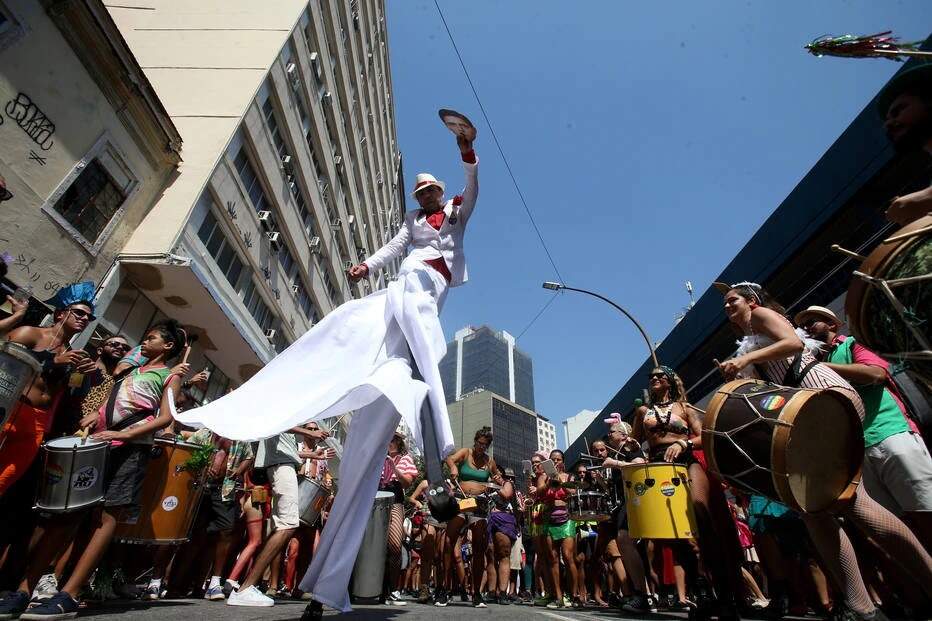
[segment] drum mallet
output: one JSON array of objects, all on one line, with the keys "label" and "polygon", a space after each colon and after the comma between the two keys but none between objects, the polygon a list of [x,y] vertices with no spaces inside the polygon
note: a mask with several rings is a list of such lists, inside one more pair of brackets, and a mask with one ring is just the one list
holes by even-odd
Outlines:
[{"label": "drum mallet", "polygon": [[863,262],[867,257],[846,249],[842,247],[837,244],[833,244],[831,247],[832,251],[849,257]]}]

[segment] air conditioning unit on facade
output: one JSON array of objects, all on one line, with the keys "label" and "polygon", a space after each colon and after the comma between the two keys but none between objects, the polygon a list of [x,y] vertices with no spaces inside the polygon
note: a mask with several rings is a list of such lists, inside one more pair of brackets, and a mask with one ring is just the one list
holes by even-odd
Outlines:
[{"label": "air conditioning unit on facade", "polygon": [[266,234],[273,252],[277,252],[280,251],[282,242],[281,239],[281,234],[277,231],[271,231]]},{"label": "air conditioning unit on facade", "polygon": [[355,227],[355,216],[351,214],[348,218],[348,225],[350,229],[354,229]]},{"label": "air conditioning unit on facade", "polygon": [[300,80],[296,64],[293,62],[289,62],[286,68],[286,73],[288,77],[291,86],[293,90],[297,92],[300,87]]},{"label": "air conditioning unit on facade", "polygon": [[335,230],[339,230],[342,225],[342,221],[338,218],[330,222],[330,227]]},{"label": "air conditioning unit on facade", "polygon": [[310,238],[308,245],[312,253],[319,253],[321,246],[321,239],[316,236]]},{"label": "air conditioning unit on facade", "polygon": [[354,266],[353,262],[349,261],[345,261],[344,264],[344,268],[347,270],[353,267]]},{"label": "air conditioning unit on facade", "polygon": [[271,342],[274,338],[277,332],[275,329],[270,329],[265,332],[265,337]]},{"label": "air conditioning unit on facade", "polygon": [[273,223],[271,211],[258,211],[257,216],[259,221],[264,230],[271,231],[273,227]]},{"label": "air conditioning unit on facade", "polygon": [[323,95],[321,100],[327,103],[332,103],[333,96],[331,92],[330,91],[326,91]]},{"label": "air conditioning unit on facade", "polygon": [[291,290],[294,295],[297,295],[299,292],[299,287],[296,283],[291,286]]},{"label": "air conditioning unit on facade", "polygon": [[293,160],[291,156],[287,154],[281,156],[281,168],[284,173],[290,180],[294,175],[294,167]]},{"label": "air conditioning unit on facade", "polygon": [[315,51],[310,53],[310,60],[316,75],[319,79],[322,75],[322,72],[319,54]]},{"label": "air conditioning unit on facade", "polygon": [[339,167],[342,163],[342,156],[338,155],[337,155],[333,158],[334,160],[334,164]]}]

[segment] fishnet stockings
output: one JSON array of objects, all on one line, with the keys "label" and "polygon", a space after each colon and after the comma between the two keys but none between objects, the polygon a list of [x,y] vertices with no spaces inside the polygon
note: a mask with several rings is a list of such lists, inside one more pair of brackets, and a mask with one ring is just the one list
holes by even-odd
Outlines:
[{"label": "fishnet stockings", "polygon": [[[886,552],[894,563],[907,575],[928,591],[932,583],[932,557],[923,549],[918,540],[901,520],[873,500],[863,488],[859,488],[852,505],[841,514]],[[854,549],[849,539],[840,526],[835,516],[827,514],[807,514],[803,517],[813,541],[825,565],[834,581],[843,591],[847,605],[859,615],[870,615],[875,608],[862,579]]]}]

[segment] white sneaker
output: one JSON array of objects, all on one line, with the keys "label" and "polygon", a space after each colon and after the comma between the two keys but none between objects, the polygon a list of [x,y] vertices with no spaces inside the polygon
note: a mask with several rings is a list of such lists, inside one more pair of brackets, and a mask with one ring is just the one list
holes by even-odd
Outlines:
[{"label": "white sneaker", "polygon": [[403,598],[400,591],[393,591],[386,599],[386,603],[397,606],[405,606],[407,603]]},{"label": "white sneaker", "polygon": [[56,577],[53,573],[49,573],[42,576],[32,594],[32,599],[44,598],[48,598],[54,595],[58,592],[58,586]]},{"label": "white sneaker", "polygon": [[273,599],[263,594],[254,586],[250,586],[244,590],[232,592],[226,600],[226,604],[234,606],[261,607],[272,607],[275,603]]}]

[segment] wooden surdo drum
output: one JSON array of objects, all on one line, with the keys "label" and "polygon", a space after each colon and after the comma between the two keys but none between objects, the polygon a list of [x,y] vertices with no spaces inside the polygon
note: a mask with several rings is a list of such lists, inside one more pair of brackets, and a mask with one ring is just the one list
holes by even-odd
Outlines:
[{"label": "wooden surdo drum", "polygon": [[729,483],[747,492],[761,495],[780,502],[799,512],[817,512],[836,509],[852,499],[859,481],[864,449],[863,430],[854,405],[838,391],[785,387],[750,379],[738,379],[723,385],[712,398],[703,421],[702,440],[709,467]]},{"label": "wooden surdo drum", "polygon": [[846,297],[846,312],[852,332],[860,343],[887,358],[904,362],[932,389],[932,216],[925,216],[901,229],[885,240],[870,254],[855,273]]}]

